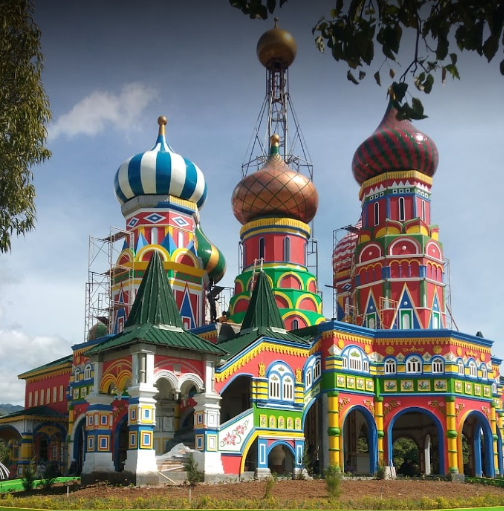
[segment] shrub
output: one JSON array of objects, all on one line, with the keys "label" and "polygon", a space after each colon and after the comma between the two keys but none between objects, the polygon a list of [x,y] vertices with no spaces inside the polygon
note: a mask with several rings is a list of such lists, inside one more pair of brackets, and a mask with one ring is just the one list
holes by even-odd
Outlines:
[{"label": "shrub", "polygon": [[33,489],[35,484],[36,476],[36,471],[34,462],[33,460],[25,467],[22,479],[21,479],[24,490],[28,491]]},{"label": "shrub", "polygon": [[328,493],[330,498],[334,498],[338,497],[340,493],[340,489],[341,475],[339,468],[331,464],[324,472],[326,487]]},{"label": "shrub", "polygon": [[187,483],[191,486],[196,486],[198,482],[201,482],[202,478],[201,474],[198,470],[198,464],[194,459],[193,454],[190,454],[188,461],[184,464],[184,469],[186,472],[186,479]]},{"label": "shrub", "polygon": [[263,498],[264,499],[268,499],[271,497],[271,493],[276,483],[276,479],[273,477],[269,477],[266,479],[265,492]]},{"label": "shrub", "polygon": [[377,469],[375,475],[376,479],[380,480],[384,480],[385,478],[385,464],[384,466],[381,462],[377,467]]},{"label": "shrub", "polygon": [[57,479],[59,475],[59,469],[57,465],[51,463],[45,470],[42,478],[38,485],[45,490],[49,490],[53,486]]}]

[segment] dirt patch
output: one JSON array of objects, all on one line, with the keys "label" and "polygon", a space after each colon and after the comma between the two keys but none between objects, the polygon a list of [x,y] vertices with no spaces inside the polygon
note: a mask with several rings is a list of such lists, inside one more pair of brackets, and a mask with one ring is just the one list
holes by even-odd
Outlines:
[{"label": "dirt patch", "polygon": [[[341,493],[340,500],[347,502],[357,502],[366,497],[401,500],[420,499],[424,497],[431,499],[468,499],[476,496],[493,495],[502,499],[504,504],[504,488],[456,482],[421,480],[396,480],[392,481],[345,479],[340,482]],[[188,498],[189,486],[137,487],[119,487],[100,483],[84,487],[77,485],[70,486],[72,497],[88,499],[104,499],[108,498],[130,500],[139,498],[150,499],[156,498],[181,499]],[[266,481],[250,481],[248,482],[208,484],[201,483],[192,489],[192,498],[208,497],[213,500],[239,501],[241,499],[262,499],[265,495]],[[328,495],[324,480],[278,480],[271,490],[271,496],[281,501],[301,501],[309,499],[327,499]],[[37,495],[60,494],[66,491],[66,487],[55,487],[49,491],[37,491]],[[19,497],[26,496],[26,491],[14,494]],[[30,492],[32,496],[36,492]]]}]

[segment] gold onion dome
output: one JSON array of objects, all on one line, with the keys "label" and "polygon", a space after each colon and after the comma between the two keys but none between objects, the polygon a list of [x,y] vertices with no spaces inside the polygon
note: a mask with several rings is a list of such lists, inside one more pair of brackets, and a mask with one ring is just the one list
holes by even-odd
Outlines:
[{"label": "gold onion dome", "polygon": [[232,195],[232,202],[233,212],[238,221],[244,224],[261,217],[272,216],[286,217],[296,219],[308,224],[314,217],[318,207],[318,193],[312,181],[304,175],[289,168],[279,153],[279,136],[275,134],[271,138],[270,154],[264,166],[258,171],[248,175],[241,180],[235,188]]},{"label": "gold onion dome", "polygon": [[278,18],[275,18],[275,24],[273,28],[265,32],[260,38],[257,44],[257,56],[262,65],[267,68],[276,68],[281,67],[286,68],[290,66],[296,57],[297,49],[296,43],[294,38],[289,32],[278,27]]}]

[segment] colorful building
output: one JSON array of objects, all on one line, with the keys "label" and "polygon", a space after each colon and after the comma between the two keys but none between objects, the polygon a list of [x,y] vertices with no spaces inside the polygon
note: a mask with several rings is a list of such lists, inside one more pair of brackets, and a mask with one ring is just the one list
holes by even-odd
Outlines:
[{"label": "colorful building", "polygon": [[[311,178],[293,167],[285,137],[268,127],[270,146],[256,171],[244,174],[232,196],[233,212],[240,223],[241,266],[228,311],[222,314],[215,309],[216,286],[225,269],[223,256],[201,231],[199,210],[206,197],[206,185],[200,168],[171,150],[165,135],[166,118],[160,117],[158,138],[154,148],[122,163],[115,177],[116,194],[126,221],[123,247],[110,272],[111,317],[98,318],[86,341],[73,347],[72,355],[20,375],[26,382],[25,410],[0,418],[0,439],[9,444],[13,469],[20,475],[31,459],[57,463],[64,472],[81,473],[84,480],[129,480],[137,484],[163,482],[164,454],[180,442],[194,449],[195,460],[208,481],[236,477],[265,477],[272,472],[297,474],[309,465],[318,470],[331,465],[363,474],[374,474],[379,465],[392,466],[394,442],[404,437],[413,442],[419,452],[418,473],[504,476],[502,440],[503,417],[500,360],[492,355],[492,340],[449,329],[444,255],[437,226],[431,222],[431,187],[439,158],[434,142],[406,121],[397,121],[392,101],[376,131],[357,148],[351,170],[360,186],[361,218],[334,247],[335,318],[324,319],[317,282],[307,263],[307,248],[319,200]],[[284,87],[296,51],[292,36],[276,25],[259,40],[258,56],[267,69],[268,83]]]}]

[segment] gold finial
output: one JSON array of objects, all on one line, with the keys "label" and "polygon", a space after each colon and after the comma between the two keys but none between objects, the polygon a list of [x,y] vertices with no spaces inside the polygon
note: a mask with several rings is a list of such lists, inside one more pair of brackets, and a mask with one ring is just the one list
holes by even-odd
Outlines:
[{"label": "gold finial", "polygon": [[167,117],[163,116],[160,116],[159,118],[158,116],[159,134],[160,135],[165,135],[165,127],[167,123]]},{"label": "gold finial", "polygon": [[281,137],[277,134],[273,134],[270,138],[270,142],[272,146],[275,145],[275,146],[279,146],[280,138]]}]

